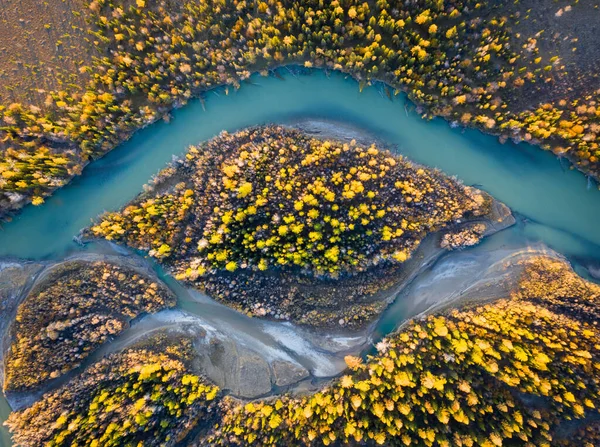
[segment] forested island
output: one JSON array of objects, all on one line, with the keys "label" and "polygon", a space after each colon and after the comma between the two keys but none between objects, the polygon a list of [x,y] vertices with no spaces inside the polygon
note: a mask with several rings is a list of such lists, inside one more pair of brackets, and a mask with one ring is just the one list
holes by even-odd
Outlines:
[{"label": "forested island", "polygon": [[[403,265],[418,251],[421,258],[433,251],[431,239],[438,238],[438,246],[455,248],[477,244],[482,236],[512,223],[509,211],[486,194],[376,147],[308,137],[299,131],[283,127],[269,126],[222,135],[199,147],[191,147],[185,156],[157,175],[153,188],[118,213],[108,213],[84,233],[84,237],[104,237],[146,251],[166,265],[177,279],[188,282],[209,295],[255,316],[267,316],[312,326],[364,326],[377,317],[387,304],[389,292],[411,274],[416,267]],[[419,250],[422,240],[429,236],[427,244]]]},{"label": "forested island", "polygon": [[44,272],[45,277],[37,280],[36,285],[20,305],[15,316],[16,323],[12,329],[14,340],[8,353],[5,366],[3,387],[5,392],[22,391],[38,387],[45,382],[58,377],[79,365],[94,349],[122,331],[130,321],[142,313],[150,313],[175,304],[175,297],[164,285],[160,285],[146,274],[140,274],[134,269],[103,261],[72,260]]}]

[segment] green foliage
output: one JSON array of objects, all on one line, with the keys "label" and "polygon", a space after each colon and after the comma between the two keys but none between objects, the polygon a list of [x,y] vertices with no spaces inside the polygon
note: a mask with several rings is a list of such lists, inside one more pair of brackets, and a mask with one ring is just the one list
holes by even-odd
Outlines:
[{"label": "green foliage", "polygon": [[175,355],[159,354],[144,350],[131,349],[119,354],[114,354],[91,367],[64,387],[45,395],[31,407],[11,414],[7,423],[16,444],[27,447],[47,446],[51,447],[72,446],[106,447],[111,446],[172,446],[185,437],[191,428],[204,418],[209,421],[218,393],[218,388],[207,384],[197,376],[188,372],[186,367]]},{"label": "green foliage", "polygon": [[[95,0],[90,5],[95,28],[91,31],[102,56],[97,58],[89,70],[91,77],[84,93],[60,91],[51,92],[45,110],[13,104],[0,110],[0,135],[6,150],[0,161],[0,189],[15,208],[26,198],[45,196],[79,172],[88,159],[106,153],[136,129],[164,116],[167,110],[222,84],[236,88],[255,71],[260,71],[286,62],[346,71],[361,81],[361,88],[372,80],[385,81],[396,93],[406,89],[411,99],[427,109],[424,116],[440,115],[457,122],[535,142],[575,161],[579,168],[597,175],[599,163],[600,112],[597,108],[598,91],[583,92],[580,98],[564,98],[523,111],[520,101],[523,91],[551,81],[560,66],[560,58],[550,58],[547,71],[539,69],[537,39],[529,38],[521,49],[510,41],[515,38],[504,15],[495,9],[493,2],[466,0],[409,2],[398,7],[387,2],[331,1],[246,2],[188,1],[167,7],[151,2],[142,6],[117,6],[104,0]],[[59,163],[49,154],[64,153]]]},{"label": "green foliage", "polygon": [[98,347],[125,329],[131,320],[141,314],[154,312],[175,305],[175,296],[162,284],[132,268],[101,261],[92,262],[78,261],[68,261],[49,272],[48,276],[38,283],[19,306],[11,331],[13,339],[5,359],[4,389],[10,391],[24,391],[33,389],[75,368]]},{"label": "green foliage", "polygon": [[[600,400],[600,334],[597,327],[546,307],[546,302],[537,300],[537,295],[546,291],[551,301],[562,295],[565,308],[572,303],[571,292],[585,292],[578,300],[590,300],[599,305],[600,287],[582,281],[562,262],[540,258],[527,263],[516,296],[472,309],[434,316],[411,322],[397,333],[376,345],[379,353],[364,363],[352,357],[346,359],[351,371],[330,387],[308,397],[286,397],[273,401],[254,402],[229,408],[218,429],[209,441],[213,445],[357,445],[361,443],[406,446],[550,446],[554,430],[561,421],[596,415]],[[571,289],[569,285],[578,281],[586,288]],[[555,293],[559,289],[570,294]]]}]

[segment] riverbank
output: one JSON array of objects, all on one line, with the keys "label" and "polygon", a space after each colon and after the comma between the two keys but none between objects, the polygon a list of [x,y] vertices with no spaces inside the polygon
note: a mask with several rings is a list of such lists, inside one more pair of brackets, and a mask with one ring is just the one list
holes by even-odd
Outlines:
[{"label": "riverbank", "polygon": [[[600,245],[600,238],[591,223],[599,219],[596,203],[598,192],[595,188],[586,189],[586,179],[577,172],[566,169],[550,155],[526,145],[503,144],[474,131],[451,129],[442,120],[422,121],[410,107],[406,114],[404,98],[399,96],[390,101],[374,87],[365,88],[359,95],[355,83],[334,72],[327,78],[321,71],[311,75],[285,76],[285,81],[270,77],[252,79],[255,84],[226,95],[212,95],[205,100],[208,111],[204,111],[200,101],[192,101],[188,106],[175,112],[170,123],[159,123],[146,129],[120,148],[92,164],[86,175],[62,190],[42,207],[30,207],[13,222],[4,225],[0,254],[25,257],[54,256],[57,250],[76,249],[70,238],[88,224],[90,217],[122,206],[142,189],[142,185],[176,154],[180,156],[188,145],[210,139],[224,129],[232,132],[243,127],[271,122],[294,122],[306,116],[348,123],[378,135],[402,153],[421,164],[438,167],[450,175],[455,175],[466,183],[480,187],[528,218],[532,224],[527,230],[550,243],[561,252],[577,245],[579,252],[593,252],[581,244],[566,242],[569,234]],[[33,228],[39,220],[55,235],[50,241]],[[561,231],[552,233],[534,225],[539,222]],[[20,248],[16,242],[24,238],[32,239],[32,243]],[[68,204],[74,199],[81,211],[76,214]],[[87,200],[83,203],[78,198],[85,193]],[[545,194],[536,193],[539,187]],[[96,187],[102,185],[102,194]]]},{"label": "riverbank", "polygon": [[[504,132],[473,124],[467,127],[463,122],[453,121],[442,115],[449,125],[454,128],[473,128],[485,135],[497,137],[503,146],[509,138],[516,144],[523,143],[543,148],[547,150],[550,146],[546,143],[514,129]],[[12,194],[4,198],[0,203],[2,207],[0,211],[0,221],[10,222],[12,218],[20,213],[22,208],[31,203],[31,197]],[[176,103],[171,107],[163,111],[157,116],[139,126],[132,131],[127,131],[119,138],[118,143],[114,144],[114,148],[124,144],[140,131],[150,126],[155,126],[162,121],[169,122],[172,118],[172,113],[187,104]],[[94,159],[89,158],[85,159],[79,154],[76,158],[75,165],[70,167],[69,171],[76,171],[77,175],[69,175],[61,185],[48,191],[48,195],[54,194],[83,172]],[[224,84],[202,92],[194,99],[201,101],[204,110],[205,98],[211,92],[219,96],[219,92],[229,94],[229,85]],[[558,148],[556,154],[562,165],[566,159],[570,168],[576,167],[581,170],[571,152],[567,152],[562,148]],[[255,72],[253,76],[264,76],[281,69],[288,69],[282,74],[289,77],[289,67],[296,70],[297,64],[279,66],[266,72],[262,71]],[[341,70],[334,70],[334,72],[344,73],[352,78],[360,88],[361,94],[365,86],[358,75]],[[373,79],[373,88],[377,89],[377,85],[382,84],[389,97],[390,88],[397,92],[394,87],[384,80]],[[588,184],[593,178],[593,185],[598,188],[598,174],[590,173],[583,170],[588,179]],[[418,114],[422,114],[424,109],[411,98],[411,109]],[[327,73],[331,70],[327,68],[311,68],[308,72],[310,76],[313,70],[320,70]],[[315,129],[315,137],[320,131],[317,125]],[[285,79],[280,75],[276,75],[276,79]],[[403,89],[402,93],[406,95],[407,91]],[[70,149],[76,151],[75,146]],[[408,114],[406,106],[404,111]]]}]

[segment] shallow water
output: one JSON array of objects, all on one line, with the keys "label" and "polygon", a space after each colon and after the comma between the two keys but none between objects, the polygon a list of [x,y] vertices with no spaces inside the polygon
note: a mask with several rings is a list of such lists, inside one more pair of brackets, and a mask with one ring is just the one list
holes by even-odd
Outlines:
[{"label": "shallow water", "polygon": [[417,277],[397,295],[395,302],[390,305],[377,323],[371,337],[375,342],[396,329],[400,323],[420,314],[429,312],[444,305],[456,303],[460,300],[475,300],[479,302],[485,302],[486,298],[494,298],[508,294],[515,278],[515,270],[519,268],[515,263],[520,258],[542,254],[556,257],[556,252],[548,249],[545,245],[526,235],[522,230],[521,221],[516,225],[486,238],[477,246],[462,250],[447,252],[428,269]]},{"label": "shallow water", "polygon": [[[11,410],[8,404],[0,392],[0,425],[7,419],[9,414]],[[0,447],[7,447],[11,444],[10,441],[10,436],[8,432],[4,426],[0,426]]]},{"label": "shallow water", "polygon": [[[223,90],[206,94],[206,112],[198,100],[175,112],[171,124],[159,123],[139,132],[129,141],[85,169],[83,175],[58,192],[41,207],[29,206],[0,232],[0,255],[39,259],[57,258],[81,249],[71,239],[96,216],[105,210],[116,210],[136,195],[146,181],[176,155],[182,154],[187,146],[210,138],[223,130],[233,131],[245,126],[274,122],[293,122],[299,119],[312,118],[346,122],[370,131],[395,146],[396,150],[415,161],[440,169],[490,193],[521,215],[520,224],[489,239],[475,249],[449,255],[436,264],[429,275],[432,286],[445,275],[447,281],[460,282],[461,272],[468,272],[469,262],[481,263],[489,249],[525,247],[541,242],[569,257],[596,261],[600,260],[600,192],[580,173],[567,169],[551,154],[525,144],[500,144],[496,138],[475,131],[452,128],[440,118],[429,122],[421,119],[402,94],[388,100],[380,86],[366,88],[360,93],[356,82],[339,73],[328,75],[318,70],[309,75],[292,76],[282,69],[284,80],[254,76],[250,84],[226,96]],[[424,298],[419,307],[407,308],[400,299],[386,313],[376,328],[376,338],[398,326],[409,314],[427,309],[432,303]],[[294,351],[288,334],[282,335],[267,324],[260,332],[289,345],[289,350]],[[203,312],[202,304],[191,300],[181,303],[188,311]],[[0,395],[0,422],[4,421],[9,409]],[[9,445],[5,429],[0,427],[0,446]],[[296,339],[296,350],[305,352],[308,347]],[[230,320],[232,328],[238,330],[235,320]],[[259,320],[250,320],[258,325],[266,325]]]}]

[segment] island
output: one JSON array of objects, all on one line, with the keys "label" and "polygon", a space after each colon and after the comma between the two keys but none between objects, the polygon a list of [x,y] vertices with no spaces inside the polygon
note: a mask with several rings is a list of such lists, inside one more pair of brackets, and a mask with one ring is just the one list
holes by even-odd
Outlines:
[{"label": "island", "polygon": [[[154,312],[175,305],[175,295],[139,263],[121,258],[105,258],[98,256],[82,256],[48,266],[39,275],[28,294],[22,299],[14,316],[9,314],[4,318],[14,318],[14,323],[10,325],[9,346],[5,361],[3,391],[9,393],[28,391],[35,389],[77,367],[97,348],[113,338],[127,327],[129,322],[141,314]],[[20,301],[17,294],[13,299]],[[5,274],[9,278],[13,275]]]},{"label": "island", "polygon": [[483,235],[495,232],[513,223],[509,210],[485,193],[462,185],[439,172],[416,165],[381,148],[307,136],[301,131],[280,126],[249,128],[231,135],[226,133],[198,147],[191,147],[186,155],[161,172],[154,180],[153,187],[119,212],[102,216],[96,224],[84,232],[83,238],[104,237],[147,252],[166,266],[177,279],[188,282],[211,296],[252,315],[281,319],[315,327],[364,327],[373,321],[387,305],[393,292],[421,267],[424,258],[431,259],[442,252],[441,247],[454,248],[475,244]]}]

